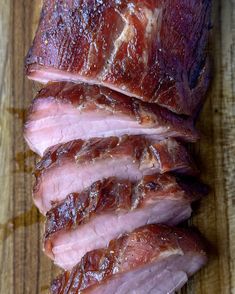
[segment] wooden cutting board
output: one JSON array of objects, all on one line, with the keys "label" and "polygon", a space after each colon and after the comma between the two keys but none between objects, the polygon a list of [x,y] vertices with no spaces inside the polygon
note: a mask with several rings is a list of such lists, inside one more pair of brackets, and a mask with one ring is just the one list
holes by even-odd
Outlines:
[{"label": "wooden cutting board", "polygon": [[[39,17],[40,5],[40,0],[0,0],[0,169],[0,294],[6,294],[15,293],[20,294],[47,293],[50,282],[57,270],[41,251],[42,218],[34,207],[31,198],[33,164],[35,159],[25,144],[22,134],[25,117],[25,109],[29,104],[38,86],[24,78],[24,57],[31,43]],[[214,28],[212,32],[210,50],[213,66],[213,81],[198,127],[202,133],[202,139],[193,149],[202,173],[203,180],[211,186],[211,193],[207,198],[203,199],[196,209],[193,219],[188,222],[198,227],[211,244],[209,264],[193,278],[181,293],[210,294],[220,294],[235,293],[235,166],[235,69],[235,0],[214,0],[213,15]]]}]

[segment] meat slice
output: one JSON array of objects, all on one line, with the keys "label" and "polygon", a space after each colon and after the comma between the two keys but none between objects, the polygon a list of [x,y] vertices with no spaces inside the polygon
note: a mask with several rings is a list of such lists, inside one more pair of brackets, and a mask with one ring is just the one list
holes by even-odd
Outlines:
[{"label": "meat slice", "polygon": [[67,1],[45,0],[38,29],[32,46],[26,59],[26,71],[29,78],[44,83],[51,81],[65,81],[84,82],[92,84],[99,84],[145,101],[157,103],[177,113],[189,115],[193,114],[200,104],[208,86],[209,73],[206,50],[210,22],[211,0],[148,0],[100,1],[96,0],[88,1]]},{"label": "meat slice", "polygon": [[52,83],[40,91],[30,108],[28,118],[25,127],[25,137],[31,149],[42,156],[44,151],[49,147],[77,139],[87,140],[93,137],[103,137],[129,135],[147,135],[156,139],[161,140],[168,137],[175,137],[180,138],[186,141],[195,141],[198,137],[191,119],[185,119],[163,108],[156,105],[150,105],[134,98],[127,97],[121,94],[103,87],[85,85],[62,82],[60,83]]},{"label": "meat slice", "polygon": [[92,251],[86,254],[78,265],[73,268],[72,272],[65,272],[52,283],[51,290],[51,294],[79,293],[83,294],[125,294],[129,293],[148,294],[172,294],[183,286],[187,282],[188,278],[201,268],[207,262],[207,258],[201,237],[197,234],[188,230],[157,225],[149,225],[138,229],[131,233],[123,235],[120,239],[112,240],[107,248]]},{"label": "meat slice", "polygon": [[96,182],[86,190],[80,193],[75,193],[68,195],[64,201],[51,209],[47,214],[47,219],[45,229],[45,238],[44,247],[46,254],[54,260],[57,265],[67,270],[71,270],[81,259],[86,253],[92,250],[106,247],[110,241],[125,233],[130,232],[137,228],[147,224],[160,223],[171,225],[175,225],[190,217],[192,211],[191,207],[191,203],[203,196],[207,193],[207,187],[199,182],[188,178],[184,179],[177,178],[173,176],[164,174],[164,175],[145,176],[141,181],[134,184],[127,180],[119,180],[116,178],[110,178]]},{"label": "meat slice", "polygon": [[94,138],[88,141],[77,140],[51,148],[36,166],[36,182],[34,188],[34,196],[35,204],[44,215],[51,207],[53,203],[63,200],[69,194],[73,192],[80,192],[88,187],[94,182],[109,177],[117,177],[121,179],[128,179],[133,182],[139,180],[145,175],[150,175],[158,172],[163,173],[171,171],[186,173],[195,173],[195,167],[185,147],[173,139],[170,139],[158,142],[148,140],[142,137],[135,136],[131,137],[126,136],[122,137],[112,137],[101,139]]}]

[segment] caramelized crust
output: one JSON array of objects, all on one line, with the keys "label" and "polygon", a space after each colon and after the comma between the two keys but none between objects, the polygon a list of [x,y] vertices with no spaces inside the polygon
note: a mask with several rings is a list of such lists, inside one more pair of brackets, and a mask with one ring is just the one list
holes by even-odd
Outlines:
[{"label": "caramelized crust", "polygon": [[41,160],[37,164],[35,174],[38,179],[44,171],[59,165],[64,161],[75,161],[77,165],[96,161],[97,160],[104,160],[108,158],[120,158],[123,156],[131,156],[134,162],[139,162],[140,169],[144,171],[146,169],[156,164],[159,168],[159,173],[164,173],[170,171],[178,171],[184,173],[195,174],[196,170],[195,166],[186,148],[180,143],[173,139],[169,139],[158,142],[146,139],[140,136],[122,136],[124,137],[93,138],[87,141],[76,140],[49,148]]},{"label": "caramelized crust", "polygon": [[95,250],[86,254],[78,265],[73,269],[71,273],[66,272],[53,281],[51,288],[51,293],[55,294],[72,293],[94,293],[95,288],[102,284],[104,284],[119,275],[137,269],[162,259],[162,258],[179,253],[181,255],[192,254],[204,258],[204,264],[206,261],[206,254],[200,237],[194,233],[178,228],[173,228],[157,225],[149,225],[138,229],[131,233],[123,236],[118,239],[111,241],[109,245],[106,249]]},{"label": "caramelized crust", "polygon": [[174,172],[186,174],[196,174],[197,170],[186,148],[178,142],[172,139],[161,141],[150,140],[140,136],[125,136],[121,137],[94,138],[87,141],[75,140],[68,143],[55,146],[49,149],[37,164],[35,172],[36,180],[33,191],[34,201],[36,205],[44,215],[50,209],[53,203],[63,200],[69,194],[75,192],[80,192],[92,185],[94,182],[110,177],[117,177],[121,179],[128,179],[132,181],[140,180],[143,176],[158,173]]},{"label": "caramelized crust", "polygon": [[[192,178],[180,178],[165,174],[161,175],[145,176],[142,180],[134,184],[127,180],[122,180],[115,178],[110,178],[93,183],[91,187],[80,193],[73,193],[67,196],[65,200],[55,206],[47,213],[46,218],[44,245],[45,252],[56,264],[65,269],[71,269],[80,259],[86,252],[106,246],[110,240],[141,226],[153,223],[162,223],[170,225],[176,225],[188,218],[191,214],[191,203],[206,195],[208,191],[207,186]],[[95,231],[95,239],[92,235]],[[60,250],[62,246],[65,250]],[[69,258],[72,254],[73,259]],[[101,229],[105,226],[105,230]]]},{"label": "caramelized crust", "polygon": [[42,156],[45,150],[54,145],[64,143],[76,139],[86,140],[95,137],[103,137],[129,135],[144,135],[160,140],[171,137],[175,138],[179,138],[185,141],[196,141],[199,137],[192,120],[175,114],[155,104],[145,103],[137,99],[126,96],[122,94],[100,86],[90,86],[86,84],[77,84],[63,82],[48,84],[45,88],[40,91],[34,100],[29,110],[24,132],[25,139],[32,150]]},{"label": "caramelized crust", "polygon": [[161,105],[177,113],[191,115],[195,113],[201,103],[208,86],[209,72],[206,51],[210,22],[211,0],[154,0],[96,1],[53,1],[44,0],[39,26],[32,46],[26,58],[26,71],[29,78],[45,83],[49,81],[81,81],[93,84],[101,84],[130,96]]},{"label": "caramelized crust", "polygon": [[163,125],[174,126],[182,132],[182,137],[188,138],[188,141],[193,141],[199,137],[193,127],[193,121],[182,116],[177,115],[155,104],[149,104],[134,98],[123,95],[123,94],[101,86],[82,84],[78,84],[66,82],[58,82],[56,83],[50,83],[44,88],[40,90],[40,91],[34,100],[32,105],[29,110],[29,119],[37,111],[38,105],[42,100],[49,99],[54,101],[59,104],[71,104],[82,113],[103,110],[112,115],[122,114],[129,117],[140,124],[147,125],[154,125],[158,122]]},{"label": "caramelized crust", "polygon": [[190,203],[206,195],[208,191],[207,186],[192,178],[181,178],[166,174],[160,175],[145,176],[141,181],[134,184],[127,180],[119,180],[116,178],[110,178],[95,182],[92,186],[88,189],[80,193],[73,193],[67,196],[66,199],[59,204],[53,207],[46,215],[45,238],[46,243],[49,245],[51,236],[63,230],[68,230],[73,229],[82,224],[89,222],[90,218],[105,213],[111,213],[126,212],[145,207],[151,204],[154,200],[167,200],[172,199],[177,200],[177,198],[187,203]]}]

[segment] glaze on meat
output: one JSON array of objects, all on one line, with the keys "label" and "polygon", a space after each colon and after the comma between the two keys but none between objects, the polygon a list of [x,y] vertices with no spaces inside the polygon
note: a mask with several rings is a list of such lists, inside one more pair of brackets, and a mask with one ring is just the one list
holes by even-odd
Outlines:
[{"label": "glaze on meat", "polygon": [[187,149],[186,143],[196,141],[199,137],[194,125],[204,100],[210,78],[210,69],[207,52],[207,46],[210,27],[211,0],[49,0],[43,0],[40,22],[32,45],[25,60],[26,73],[28,78],[48,85],[38,93],[29,110],[24,132],[25,138],[30,148],[43,158],[36,164],[33,196],[35,204],[46,217],[44,240],[44,251],[55,263],[67,271],[54,280],[51,286],[51,294],[172,294],[181,289],[191,275],[198,271],[208,261],[200,235],[188,230],[173,227],[191,216],[193,202],[207,194],[207,187],[194,178],[198,171]]},{"label": "glaze on meat", "polygon": [[201,183],[190,178],[180,178],[165,174],[161,175],[145,176],[141,181],[133,184],[127,180],[120,180],[116,178],[110,178],[93,183],[91,187],[80,193],[73,193],[67,196],[65,200],[50,210],[46,215],[47,219],[45,229],[45,237],[44,246],[45,252],[59,266],[67,270],[71,270],[80,260],[86,253],[92,250],[106,247],[111,240],[125,233],[129,233],[135,229],[144,225],[154,223],[159,223],[171,225],[175,225],[189,218],[192,212],[191,203],[206,195],[207,191],[207,187]]},{"label": "glaze on meat", "polygon": [[100,139],[94,138],[87,141],[77,140],[51,148],[37,165],[35,174],[36,176],[36,182],[34,188],[34,199],[35,203],[42,213],[46,213],[51,207],[53,203],[63,200],[69,194],[75,192],[80,192],[90,186],[94,182],[109,177],[117,177],[121,179],[128,179],[131,181],[138,181],[145,175],[149,175],[157,173],[164,173],[172,171],[180,173],[192,174],[196,172],[194,164],[189,154],[184,146],[178,142],[172,139],[157,142],[136,136],[131,137],[126,136],[122,137],[112,137]]},{"label": "glaze on meat", "polygon": [[179,228],[173,228],[157,225],[147,225],[110,242],[107,248],[92,251],[86,254],[78,265],[74,267],[71,272],[65,272],[52,282],[51,291],[52,294],[78,293],[83,294],[125,294],[129,293],[148,294],[158,294],[173,293],[178,290],[187,282],[188,278],[202,267],[207,261],[205,250],[200,237],[195,233]]},{"label": "glaze on meat", "polygon": [[201,104],[209,83],[209,73],[206,49],[210,24],[211,0],[126,0],[120,1],[110,0],[100,1],[96,0],[88,1],[68,1],[44,0],[39,26],[32,46],[26,59],[26,71],[29,78],[44,83],[51,81],[66,81],[83,82],[102,85],[116,90],[125,94],[142,100],[159,104],[177,113],[189,115],[194,115]]},{"label": "glaze on meat", "polygon": [[45,150],[52,146],[77,139],[87,140],[93,137],[103,137],[129,135],[145,135],[160,140],[170,137],[174,137],[182,139],[185,141],[194,141],[198,139],[198,135],[191,119],[186,119],[175,114],[157,105],[145,103],[137,99],[128,97],[119,93],[103,87],[91,86],[84,84],[62,83],[52,83],[40,91],[30,107],[24,133],[26,141],[32,150],[42,156]]}]

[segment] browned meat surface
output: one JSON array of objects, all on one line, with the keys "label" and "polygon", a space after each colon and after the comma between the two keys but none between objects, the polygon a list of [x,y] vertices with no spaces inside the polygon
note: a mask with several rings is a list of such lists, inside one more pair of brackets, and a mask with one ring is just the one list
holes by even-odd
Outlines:
[{"label": "browned meat surface", "polygon": [[52,283],[51,290],[51,294],[66,294],[71,293],[92,294],[125,294],[129,293],[148,294],[164,294],[168,293],[172,294],[183,286],[187,282],[188,278],[201,268],[205,264],[207,260],[206,254],[200,237],[195,233],[182,229],[156,225],[150,225],[140,228],[129,234],[124,235],[118,239],[112,240],[107,248],[92,251],[86,254],[78,265],[73,268],[72,272],[65,272]]},{"label": "browned meat surface", "polygon": [[210,22],[211,0],[130,0],[116,1],[112,0],[70,1],[44,0],[39,26],[32,46],[26,59],[26,70],[29,78],[43,83],[50,81],[72,81],[103,85],[142,100],[156,103],[178,113],[190,115],[194,114],[200,104],[208,86],[209,74],[206,50]]},{"label": "browned meat surface", "polygon": [[175,225],[190,217],[192,211],[191,207],[191,203],[205,195],[208,187],[190,178],[184,179],[165,174],[161,175],[145,176],[141,181],[134,184],[127,180],[119,180],[116,178],[110,178],[96,182],[88,189],[80,193],[73,193],[67,196],[64,201],[50,210],[47,214],[47,218],[45,232],[45,241],[44,246],[46,254],[53,259],[56,264],[67,270],[71,270],[81,259],[87,252],[107,246],[111,240],[142,226],[153,223],[161,223],[171,225]]},{"label": "browned meat surface", "polygon": [[170,139],[158,142],[145,139],[145,138],[136,136],[132,137],[125,136],[123,137],[112,137],[101,139],[94,138],[88,141],[77,140],[51,148],[37,165],[36,170],[36,182],[34,188],[34,197],[35,203],[44,215],[51,207],[52,203],[62,200],[69,194],[73,192],[80,192],[90,186],[94,182],[109,177],[117,177],[121,179],[128,179],[132,181],[140,180],[144,175],[148,175],[173,171],[181,173],[195,173],[195,167],[185,147],[173,139]]},{"label": "browned meat surface", "polygon": [[150,105],[134,98],[131,98],[103,87],[93,86],[89,86],[85,84],[61,83],[48,84],[46,88],[42,89],[34,100],[30,108],[28,118],[25,127],[25,137],[31,149],[42,156],[45,150],[52,146],[77,139],[87,140],[93,137],[103,137],[129,135],[146,135],[159,140],[169,137],[176,137],[188,141],[195,141],[198,137],[191,119],[185,119],[155,104]]}]

